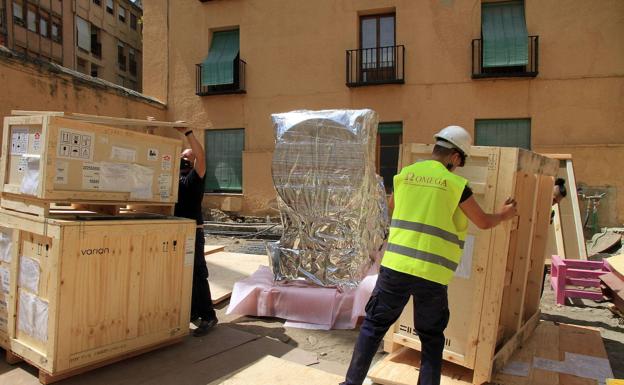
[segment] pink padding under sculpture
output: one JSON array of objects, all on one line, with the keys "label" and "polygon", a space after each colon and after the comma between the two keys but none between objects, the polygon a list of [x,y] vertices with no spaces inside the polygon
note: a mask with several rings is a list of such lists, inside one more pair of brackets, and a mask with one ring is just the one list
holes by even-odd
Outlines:
[{"label": "pink padding under sculpture", "polygon": [[235,283],[227,312],[229,314],[275,317],[287,320],[286,326],[316,329],[350,329],[355,327],[359,317],[363,316],[365,306],[374,288],[377,278],[377,264],[356,289],[344,289],[342,292],[335,288],[327,288],[319,287],[303,281],[291,281],[285,284],[273,282],[273,274],[268,266],[260,266],[258,270],[249,277]]}]

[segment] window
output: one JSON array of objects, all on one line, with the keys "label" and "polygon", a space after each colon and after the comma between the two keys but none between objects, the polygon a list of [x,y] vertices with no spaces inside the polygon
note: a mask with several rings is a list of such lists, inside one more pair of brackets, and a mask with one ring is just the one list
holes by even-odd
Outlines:
[{"label": "window", "polygon": [[13,4],[13,20],[16,25],[25,26],[23,7],[22,2],[18,2],[14,1]]},{"label": "window", "polygon": [[395,41],[395,14],[388,14],[384,15],[369,15],[360,17],[360,48],[362,49],[361,68],[361,81],[366,82],[377,81],[381,81],[394,78],[396,62]]},{"label": "window", "polygon": [[95,26],[91,23],[90,27],[91,51],[92,55],[97,56],[95,57],[101,58],[102,54],[100,38],[100,29]]},{"label": "window", "polygon": [[391,193],[393,186],[393,178],[397,173],[398,161],[401,142],[402,144],[402,122],[394,122],[392,123],[379,123],[378,130],[376,148],[376,169],[378,174],[383,177],[385,189],[387,193]]},{"label": "window", "polygon": [[39,29],[41,36],[45,37],[49,37],[50,36],[49,27],[49,15],[42,12],[40,15],[39,24]]},{"label": "window", "polygon": [[28,4],[27,13],[27,26],[28,30],[33,32],[37,32],[37,14],[35,5],[32,5]]},{"label": "window", "polygon": [[114,5],[113,0],[106,0],[106,10],[109,14],[114,15]]},{"label": "window", "polygon": [[134,30],[138,29],[137,28],[137,17],[134,13],[130,13],[130,27]]},{"label": "window", "polygon": [[239,29],[235,30],[214,32],[210,48],[208,55],[202,64],[201,73],[201,85],[204,86],[230,85],[235,83],[235,75],[238,76],[237,60],[239,53]]},{"label": "window", "polygon": [[130,48],[128,48],[128,57],[129,71],[131,75],[136,76],[137,74],[137,65],[135,53],[134,49]]},{"label": "window", "polygon": [[117,84],[121,86],[124,86],[125,80],[125,78],[123,76],[119,75],[117,77]]},{"label": "window", "polygon": [[78,71],[84,74],[89,74],[87,67],[88,63],[87,61],[81,58],[77,58],[77,71]]},{"label": "window", "polygon": [[475,121],[475,145],[486,146],[517,147],[530,150],[531,146],[531,136],[530,119],[479,119]]},{"label": "window", "polygon": [[99,71],[98,73],[99,68],[98,66],[92,63],[91,64],[91,68],[90,75],[93,77],[98,77]]},{"label": "window", "polygon": [[97,5],[97,6],[101,6],[101,0],[93,0],[93,3]]},{"label": "window", "polygon": [[118,9],[118,17],[119,21],[125,24],[126,18],[126,9],[123,7],[119,6]]},{"label": "window", "polygon": [[51,22],[51,36],[52,40],[58,43],[62,43],[62,31],[61,22],[60,18],[53,16]]},{"label": "window", "polygon": [[77,45],[79,48],[89,52],[91,51],[91,26],[89,22],[77,16],[76,17],[77,39]]},{"label": "window", "polygon": [[205,130],[205,137],[206,161],[207,166],[206,175],[206,192],[242,192],[242,155],[244,148],[244,129],[231,129],[229,130]]},{"label": "window", "polygon": [[122,42],[118,42],[118,65],[120,70],[125,71],[126,71],[126,64],[125,47],[123,43]]},{"label": "window", "polygon": [[510,2],[482,3],[482,29],[483,47],[482,58],[484,71],[502,69],[509,72],[509,67],[521,70],[528,64],[528,34],[526,26],[523,1],[508,1]]}]

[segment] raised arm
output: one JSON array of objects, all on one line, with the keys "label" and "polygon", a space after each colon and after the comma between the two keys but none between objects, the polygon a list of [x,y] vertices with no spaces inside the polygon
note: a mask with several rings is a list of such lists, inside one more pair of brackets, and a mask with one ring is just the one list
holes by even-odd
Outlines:
[{"label": "raised arm", "polygon": [[499,212],[493,214],[485,213],[472,195],[471,197],[464,201],[459,206],[467,217],[478,227],[481,229],[489,229],[496,226],[501,222],[512,218],[517,213],[515,200],[508,198],[507,200]]},{"label": "raised arm", "polygon": [[203,178],[206,172],[206,162],[204,149],[202,145],[196,137],[191,129],[184,127],[177,127],[177,130],[183,134],[186,138],[189,144],[195,158],[194,168],[196,172],[199,176]]}]

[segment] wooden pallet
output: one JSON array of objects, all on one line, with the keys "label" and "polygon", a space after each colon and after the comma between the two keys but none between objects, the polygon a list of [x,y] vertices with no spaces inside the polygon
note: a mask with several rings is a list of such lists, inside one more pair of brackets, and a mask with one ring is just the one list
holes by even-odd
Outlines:
[{"label": "wooden pallet", "polygon": [[[582,327],[541,321],[535,331],[510,358],[507,366],[498,368],[493,374],[490,385],[598,385],[598,380],[582,377],[587,373],[576,373],[574,366],[562,366],[570,352],[578,356],[580,365],[598,363],[602,365],[606,377],[610,367],[599,330]],[[388,355],[369,372],[369,377],[376,383],[383,385],[416,385],[420,366],[420,352],[407,348],[403,348]],[[444,362],[441,385],[466,385],[473,384],[473,373],[470,369],[448,362]]]},{"label": "wooden pallet", "polygon": [[126,202],[94,201],[83,201],[65,202],[53,200],[48,200],[36,199],[21,195],[7,194],[3,194],[0,203],[0,211],[6,212],[12,214],[33,217],[58,217],[62,216],[66,217],[79,215],[86,216],[90,214],[112,215],[113,216],[133,214],[151,214],[169,216],[174,214],[175,203],[161,204],[155,203],[151,204],[147,204],[143,202],[130,203]]},{"label": "wooden pallet", "polygon": [[[478,202],[486,212],[498,211],[508,197],[514,197],[518,202],[518,216],[490,230],[482,231],[471,224],[468,231],[467,244],[459,271],[449,286],[449,303],[451,318],[445,333],[447,338],[444,353],[444,359],[474,371],[474,384],[481,384],[489,380],[495,365],[502,365],[521,339],[530,334],[539,314],[539,302],[554,177],[558,170],[558,161],[528,151],[512,148],[474,146],[471,150],[471,154],[465,167],[458,169],[457,173],[467,178]],[[404,346],[416,350],[420,349],[420,343],[413,326],[413,311],[411,300],[398,321],[385,337],[384,347],[386,351],[393,352]],[[404,144],[401,151],[400,167],[430,157],[432,145]]]}]

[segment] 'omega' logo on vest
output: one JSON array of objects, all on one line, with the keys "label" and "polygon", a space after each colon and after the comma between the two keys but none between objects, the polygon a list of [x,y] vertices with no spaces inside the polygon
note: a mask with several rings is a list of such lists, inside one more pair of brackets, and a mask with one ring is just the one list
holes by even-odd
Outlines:
[{"label": "'omega' logo on vest", "polygon": [[414,175],[414,173],[408,173],[405,179],[407,183],[412,184],[428,185],[436,187],[442,187],[447,188],[447,180],[444,178],[438,178],[430,176],[426,176]]},{"label": "'omega' logo on vest", "polygon": [[110,253],[110,252],[109,248],[105,247],[106,248],[99,248],[83,249],[82,248],[81,253],[84,257],[84,255],[90,256],[91,255],[101,255]]}]

